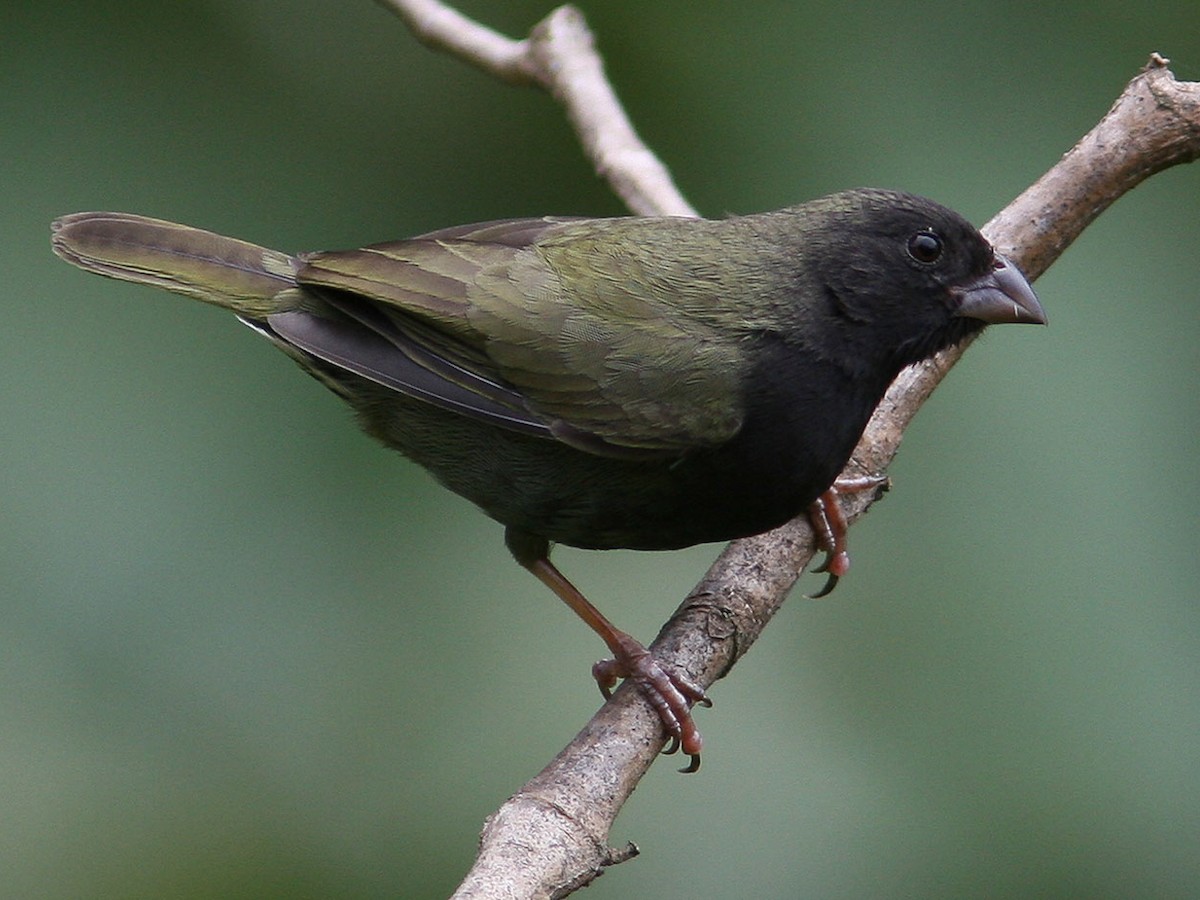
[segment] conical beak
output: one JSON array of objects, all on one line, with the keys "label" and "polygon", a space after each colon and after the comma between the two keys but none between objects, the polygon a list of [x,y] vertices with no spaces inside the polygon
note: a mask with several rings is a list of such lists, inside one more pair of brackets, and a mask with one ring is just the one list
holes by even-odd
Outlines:
[{"label": "conical beak", "polygon": [[990,324],[1019,323],[1046,324],[1047,318],[1037,297],[1029,283],[1016,266],[1001,255],[995,255],[993,271],[968,284],[951,288],[951,292],[958,301],[957,315],[974,318]]}]

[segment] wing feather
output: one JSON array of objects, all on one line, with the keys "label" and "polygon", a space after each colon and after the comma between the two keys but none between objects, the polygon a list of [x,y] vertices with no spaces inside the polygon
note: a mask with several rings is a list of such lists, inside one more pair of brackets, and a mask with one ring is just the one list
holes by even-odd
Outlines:
[{"label": "wing feather", "polygon": [[500,221],[440,230],[414,239],[303,257],[297,281],[321,295],[353,325],[317,326],[293,313],[272,317],[270,327],[320,358],[402,392],[502,426],[563,440],[590,452],[620,455],[675,455],[728,440],[739,430],[744,359],[717,313],[735,297],[736,285],[722,281],[710,258],[721,246],[694,239],[698,228],[721,224],[678,219],[648,219],[574,220],[545,218]]}]

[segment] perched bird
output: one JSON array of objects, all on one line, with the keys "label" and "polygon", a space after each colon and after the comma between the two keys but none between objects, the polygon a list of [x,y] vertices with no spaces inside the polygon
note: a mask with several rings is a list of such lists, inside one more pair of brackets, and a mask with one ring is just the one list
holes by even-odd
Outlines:
[{"label": "perched bird", "polygon": [[593,669],[605,695],[618,678],[633,678],[659,714],[672,740],[698,767],[701,742],[689,706],[708,702],[701,687],[661,666],[641,644],[611,624],[549,561],[550,545],[664,550],[761,533],[803,513],[834,484],[880,398],[899,371],[991,323],[1046,322],[1041,306],[1025,278],[962,217],[930,200],[890,190],[852,190],[774,212],[712,220],[664,217],[597,219],[533,218],[463,226],[355,250],[290,255],[189,227],[129,214],[93,212],[65,216],[53,224],[53,249],[64,259],[88,271],[174,291],[230,310],[355,408],[364,430],[412,459],[506,527],[505,541],[518,562],[551,588],[606,642],[614,658]]}]

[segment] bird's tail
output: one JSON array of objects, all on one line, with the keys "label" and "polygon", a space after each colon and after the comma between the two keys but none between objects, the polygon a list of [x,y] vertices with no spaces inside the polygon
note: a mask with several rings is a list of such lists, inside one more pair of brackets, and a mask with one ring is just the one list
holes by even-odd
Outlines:
[{"label": "bird's tail", "polygon": [[52,249],[63,259],[87,271],[119,279],[156,286],[225,308],[248,318],[260,320],[281,308],[281,293],[296,286],[295,273],[299,261],[289,255],[202,230],[137,215],[108,212],[85,212],[64,216],[53,223]]}]

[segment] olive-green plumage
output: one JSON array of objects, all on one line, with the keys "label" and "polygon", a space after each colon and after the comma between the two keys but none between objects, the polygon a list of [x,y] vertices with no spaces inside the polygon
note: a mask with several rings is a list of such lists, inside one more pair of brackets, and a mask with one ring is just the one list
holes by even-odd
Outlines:
[{"label": "olive-green plumage", "polygon": [[991,322],[1043,322],[1044,315],[1027,283],[967,221],[929,200],[895,192],[858,189],[776,212],[713,221],[681,218],[521,219],[458,227],[358,250],[290,255],[172,223],[119,213],[80,213],[54,223],[53,248],[63,258],[91,272],[162,287],[230,310],[353,405],[366,431],[410,457],[503,524],[512,553],[582,615],[614,649],[618,676],[633,674],[697,764],[700,740],[686,708],[704,693],[669,674],[608,623],[548,564],[548,541],[592,548],[668,549],[762,532],[804,511],[840,473],[876,404],[898,371]]},{"label": "olive-green plumage", "polygon": [[[352,251],[291,256],[183,226],[126,214],[86,213],[66,217],[55,224],[54,247],[62,257],[90,271],[166,288],[234,311],[355,406],[369,432],[410,456],[506,525],[556,541],[587,547],[670,548],[764,531],[803,510],[841,469],[880,395],[899,369],[992,320],[1038,320],[1041,311],[993,304],[977,319],[955,307],[954,285],[993,277],[993,251],[968,222],[928,200],[888,191],[853,191],[776,212],[727,219],[637,218],[603,220],[525,219],[459,227]],[[915,261],[906,242],[927,231],[944,247],[934,262]]]}]

